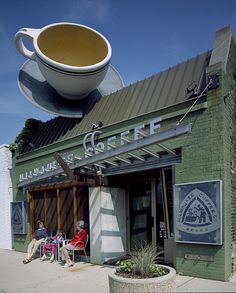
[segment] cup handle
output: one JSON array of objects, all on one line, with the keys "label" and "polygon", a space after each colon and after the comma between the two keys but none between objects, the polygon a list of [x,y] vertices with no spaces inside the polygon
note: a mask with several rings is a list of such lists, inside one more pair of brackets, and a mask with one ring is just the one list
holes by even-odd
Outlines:
[{"label": "cup handle", "polygon": [[35,52],[31,51],[27,49],[23,42],[23,38],[26,37],[32,40],[33,41],[38,35],[41,30],[42,29],[35,29],[25,28],[21,28],[15,35],[14,42],[15,40],[15,45],[17,49],[23,56],[32,60],[36,60]]}]

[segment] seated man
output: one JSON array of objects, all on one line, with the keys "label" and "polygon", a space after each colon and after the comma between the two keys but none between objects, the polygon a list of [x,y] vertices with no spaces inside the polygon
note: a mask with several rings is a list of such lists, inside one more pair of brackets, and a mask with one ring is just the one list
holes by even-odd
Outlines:
[{"label": "seated man", "polygon": [[73,264],[70,258],[69,253],[70,250],[74,250],[76,248],[83,248],[85,244],[87,237],[87,232],[83,229],[85,224],[83,220],[77,222],[76,225],[77,232],[72,239],[68,244],[60,248],[61,258],[62,260],[66,262],[64,266],[64,267],[68,267],[73,266]]},{"label": "seated man", "polygon": [[23,263],[26,264],[30,262],[31,262],[33,256],[42,242],[45,241],[45,240],[47,236],[47,230],[44,226],[44,225],[43,221],[39,220],[37,222],[37,228],[34,233],[34,237],[29,244],[27,250],[27,258],[23,260]]}]

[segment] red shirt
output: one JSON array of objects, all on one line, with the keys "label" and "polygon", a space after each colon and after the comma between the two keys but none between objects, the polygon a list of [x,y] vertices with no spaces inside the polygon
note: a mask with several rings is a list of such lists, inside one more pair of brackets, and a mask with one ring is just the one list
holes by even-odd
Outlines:
[{"label": "red shirt", "polygon": [[[70,242],[70,244],[74,245],[76,247],[82,248],[86,245],[85,244],[87,237],[88,233],[87,235],[87,232],[83,229],[79,231],[74,236]],[[78,241],[82,241],[81,242],[77,243]]]}]

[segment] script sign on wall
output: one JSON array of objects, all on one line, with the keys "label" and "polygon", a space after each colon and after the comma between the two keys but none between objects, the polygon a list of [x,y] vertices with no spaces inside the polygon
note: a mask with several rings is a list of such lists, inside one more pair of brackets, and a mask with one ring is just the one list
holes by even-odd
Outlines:
[{"label": "script sign on wall", "polygon": [[179,184],[175,185],[174,205],[175,219],[175,242],[195,243],[204,244],[222,245],[222,180],[216,180],[214,181],[208,181]]}]

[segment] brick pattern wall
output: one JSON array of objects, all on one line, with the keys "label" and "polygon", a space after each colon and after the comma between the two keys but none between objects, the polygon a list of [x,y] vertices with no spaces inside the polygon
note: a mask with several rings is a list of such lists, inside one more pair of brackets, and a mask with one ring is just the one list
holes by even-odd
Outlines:
[{"label": "brick pattern wall", "polygon": [[[192,133],[183,141],[182,154],[182,163],[175,168],[175,183],[194,182],[221,179],[225,184],[225,173],[226,163],[224,153],[225,135],[224,130],[223,107],[222,90],[220,86],[219,88],[209,91],[207,95],[207,104],[208,108],[204,111],[189,116],[188,119],[192,121],[193,125]],[[205,278],[224,280],[228,278],[229,273],[226,272],[225,255],[231,245],[216,246],[212,245],[200,245],[177,243],[176,248],[176,266],[177,272],[182,273],[186,275]],[[214,257],[214,262],[189,260],[185,260],[185,254],[204,255]],[[227,206],[228,191],[224,187],[224,191],[223,206]],[[227,213],[223,212],[224,216],[224,223],[225,227],[229,227],[229,220],[227,217]],[[223,229],[224,233],[224,243],[228,243],[228,235],[225,234],[227,229]]]},{"label": "brick pattern wall", "polygon": [[231,228],[232,238],[232,272],[236,271],[236,91],[231,93],[233,94],[232,95],[228,97],[230,98],[229,103],[229,109],[232,123],[231,124],[231,138],[232,146],[231,144],[232,150],[231,173],[232,177],[231,178],[232,193],[231,194],[231,218],[232,224]]},{"label": "brick pattern wall", "polygon": [[236,80],[234,76],[236,72],[236,47],[234,42],[232,42],[231,47],[227,69],[227,73],[225,77],[225,90],[226,92],[225,97],[227,97],[225,101],[227,108],[227,113],[226,117],[228,117],[230,128],[230,146],[231,160],[230,164],[231,172],[231,229],[231,234],[232,254],[231,253],[232,260],[232,272],[236,272]]},{"label": "brick pattern wall", "polygon": [[6,145],[1,145],[0,148],[0,207],[1,205],[0,212],[0,248],[7,249],[11,249],[12,247],[11,227],[10,212],[10,203],[12,200],[12,183],[10,174],[10,170],[12,167],[12,160],[11,153]]},{"label": "brick pattern wall", "polygon": [[[236,265],[236,129],[235,116],[236,112],[235,99],[235,84],[232,71],[236,70],[236,48],[234,42],[232,42],[228,59],[227,68],[226,72],[216,67],[210,74],[219,74],[220,78],[220,87],[214,90],[208,91],[207,98],[207,108],[205,112],[199,113],[196,117],[192,117],[193,125],[193,132],[186,141],[182,149],[182,164],[176,168],[175,177],[177,183],[190,182],[217,179],[223,180],[223,246],[177,244],[176,255],[176,267],[177,271],[189,275],[221,280],[227,280],[235,269]],[[183,256],[187,253],[212,256],[215,260],[211,262],[185,260]]]}]

